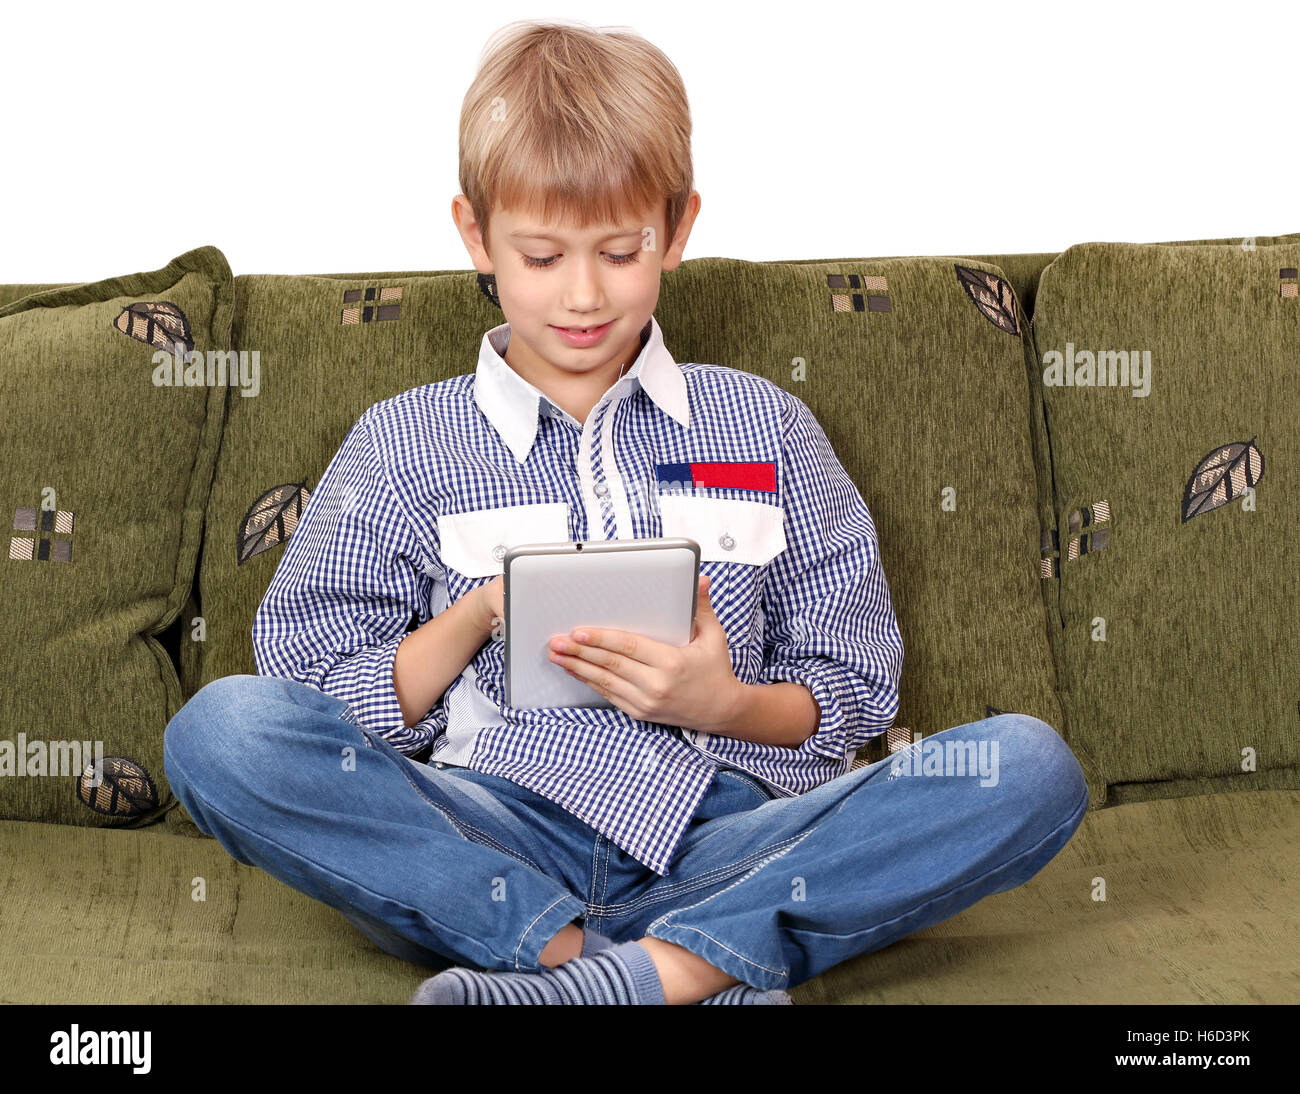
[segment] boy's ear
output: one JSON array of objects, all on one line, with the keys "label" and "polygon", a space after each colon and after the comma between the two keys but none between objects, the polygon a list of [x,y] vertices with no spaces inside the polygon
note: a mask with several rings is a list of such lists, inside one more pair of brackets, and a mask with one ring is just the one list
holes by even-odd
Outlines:
[{"label": "boy's ear", "polygon": [[683,259],[686,243],[701,204],[700,196],[698,190],[692,190],[673,239],[664,253],[661,269],[667,271],[675,269]]},{"label": "boy's ear", "polygon": [[455,196],[452,202],[452,214],[453,220],[476,270],[483,274],[492,274],[493,264],[487,251],[481,228],[467,197],[462,193]]}]

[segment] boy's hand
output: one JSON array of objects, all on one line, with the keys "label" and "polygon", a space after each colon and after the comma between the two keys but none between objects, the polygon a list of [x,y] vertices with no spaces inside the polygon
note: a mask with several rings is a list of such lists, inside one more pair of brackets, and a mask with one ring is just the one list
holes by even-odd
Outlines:
[{"label": "boy's hand", "polygon": [[739,706],[743,686],[732,671],[725,632],[712,609],[708,594],[710,575],[701,575],[694,637],[688,645],[679,647],[627,631],[596,627],[575,628],[571,635],[552,638],[549,657],[630,715],[638,719],[710,732],[729,723]]}]

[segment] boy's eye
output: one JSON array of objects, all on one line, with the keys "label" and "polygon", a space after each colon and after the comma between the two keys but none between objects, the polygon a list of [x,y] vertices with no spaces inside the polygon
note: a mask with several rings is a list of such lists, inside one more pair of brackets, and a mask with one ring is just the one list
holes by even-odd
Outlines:
[{"label": "boy's eye", "polygon": [[[611,264],[618,265],[628,264],[637,260],[639,251],[634,251],[627,254],[607,254]],[[558,256],[550,256],[538,259],[528,255],[521,255],[525,264],[532,267],[546,267],[552,264]]]}]

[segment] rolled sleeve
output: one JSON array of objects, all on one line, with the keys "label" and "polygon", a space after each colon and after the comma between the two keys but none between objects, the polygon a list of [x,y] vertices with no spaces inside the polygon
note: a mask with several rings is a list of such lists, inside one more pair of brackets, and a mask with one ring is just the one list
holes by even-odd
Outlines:
[{"label": "rolled sleeve", "polygon": [[414,619],[426,619],[439,568],[430,561],[401,508],[376,454],[364,414],[350,431],[308,501],[256,613],[252,636],[258,674],[292,678],[348,702],[359,723],[407,754],[419,751],[446,727],[441,701],[414,726],[407,728],[392,680],[396,651]]},{"label": "rolled sleeve", "polygon": [[903,646],[880,557],[875,527],[867,506],[809,408],[790,393],[783,425],[781,489],[786,516],[787,548],[773,563],[764,586],[764,663],[759,682],[789,681],[806,685],[821,709],[818,728],[799,748],[845,765],[867,741],[889,729],[898,711]]}]

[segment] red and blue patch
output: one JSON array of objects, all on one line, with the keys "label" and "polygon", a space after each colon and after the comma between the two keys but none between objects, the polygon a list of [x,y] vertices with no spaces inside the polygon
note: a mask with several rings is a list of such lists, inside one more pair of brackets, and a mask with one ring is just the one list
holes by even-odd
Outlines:
[{"label": "red and blue patch", "polygon": [[773,493],[777,491],[775,462],[684,462],[680,463],[655,464],[657,486],[660,492],[668,488],[679,489],[709,487],[752,490]]}]

